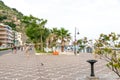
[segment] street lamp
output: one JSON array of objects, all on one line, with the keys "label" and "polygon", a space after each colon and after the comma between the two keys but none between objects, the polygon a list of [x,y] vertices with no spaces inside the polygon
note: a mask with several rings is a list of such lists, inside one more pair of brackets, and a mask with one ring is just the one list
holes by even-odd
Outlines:
[{"label": "street lamp", "polygon": [[77,44],[76,35],[79,35],[79,32],[76,31],[77,30],[75,26],[75,32],[74,38],[75,36],[74,40],[75,38],[74,43],[74,53],[76,56],[77,52],[75,51],[77,51],[76,47],[77,49]]}]

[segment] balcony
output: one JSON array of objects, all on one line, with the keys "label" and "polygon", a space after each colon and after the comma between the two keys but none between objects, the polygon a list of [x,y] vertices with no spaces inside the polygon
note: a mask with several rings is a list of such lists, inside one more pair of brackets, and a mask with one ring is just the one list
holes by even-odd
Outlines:
[{"label": "balcony", "polygon": [[14,37],[13,34],[8,33],[8,36],[13,37]]},{"label": "balcony", "polygon": [[13,43],[13,41],[11,40],[0,40],[0,42],[5,43]]},{"label": "balcony", "polygon": [[1,34],[7,34],[5,35],[9,34],[5,31],[1,32],[0,33]]},{"label": "balcony", "polygon": [[5,36],[0,36],[0,39],[7,39],[9,37]]},{"label": "balcony", "polygon": [[0,30],[2,30],[6,31],[8,29],[4,28],[0,28]]},{"label": "balcony", "polygon": [[7,42],[6,40],[0,40],[0,42],[4,43],[8,43]]}]

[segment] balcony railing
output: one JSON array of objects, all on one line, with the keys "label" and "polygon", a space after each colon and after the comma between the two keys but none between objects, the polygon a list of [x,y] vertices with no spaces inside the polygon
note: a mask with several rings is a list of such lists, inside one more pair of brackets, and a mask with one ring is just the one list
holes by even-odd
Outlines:
[{"label": "balcony railing", "polygon": [[0,40],[0,42],[5,43],[13,43],[13,41],[9,40]]},{"label": "balcony railing", "polygon": [[9,33],[5,32],[0,32],[0,34],[6,34],[7,35]]},{"label": "balcony railing", "polygon": [[0,39],[7,39],[9,37],[5,36],[0,36]]}]

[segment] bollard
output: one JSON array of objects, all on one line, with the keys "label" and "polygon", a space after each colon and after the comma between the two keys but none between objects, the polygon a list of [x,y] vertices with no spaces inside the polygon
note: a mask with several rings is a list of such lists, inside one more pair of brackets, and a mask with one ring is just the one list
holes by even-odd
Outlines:
[{"label": "bollard", "polygon": [[95,62],[96,64],[97,60],[87,60],[87,62],[91,64],[91,72],[90,76],[93,77],[95,76],[94,71],[94,64]]}]

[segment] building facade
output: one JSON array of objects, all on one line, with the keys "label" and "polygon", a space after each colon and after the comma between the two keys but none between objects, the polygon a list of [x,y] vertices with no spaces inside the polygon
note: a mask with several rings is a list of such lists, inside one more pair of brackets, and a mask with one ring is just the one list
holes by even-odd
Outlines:
[{"label": "building facade", "polygon": [[22,33],[15,31],[13,31],[14,36],[13,40],[14,39],[13,41],[15,46],[22,46],[23,44],[22,37]]},{"label": "building facade", "polygon": [[10,26],[2,24],[0,24],[0,41],[2,44],[0,47],[1,48],[10,48],[14,45],[15,46],[19,46],[23,45],[22,38],[22,33],[12,30],[12,28]]},{"label": "building facade", "polygon": [[10,26],[2,24],[0,24],[0,41],[2,44],[0,47],[3,48],[10,48],[12,46],[13,42],[13,35],[12,28]]}]

